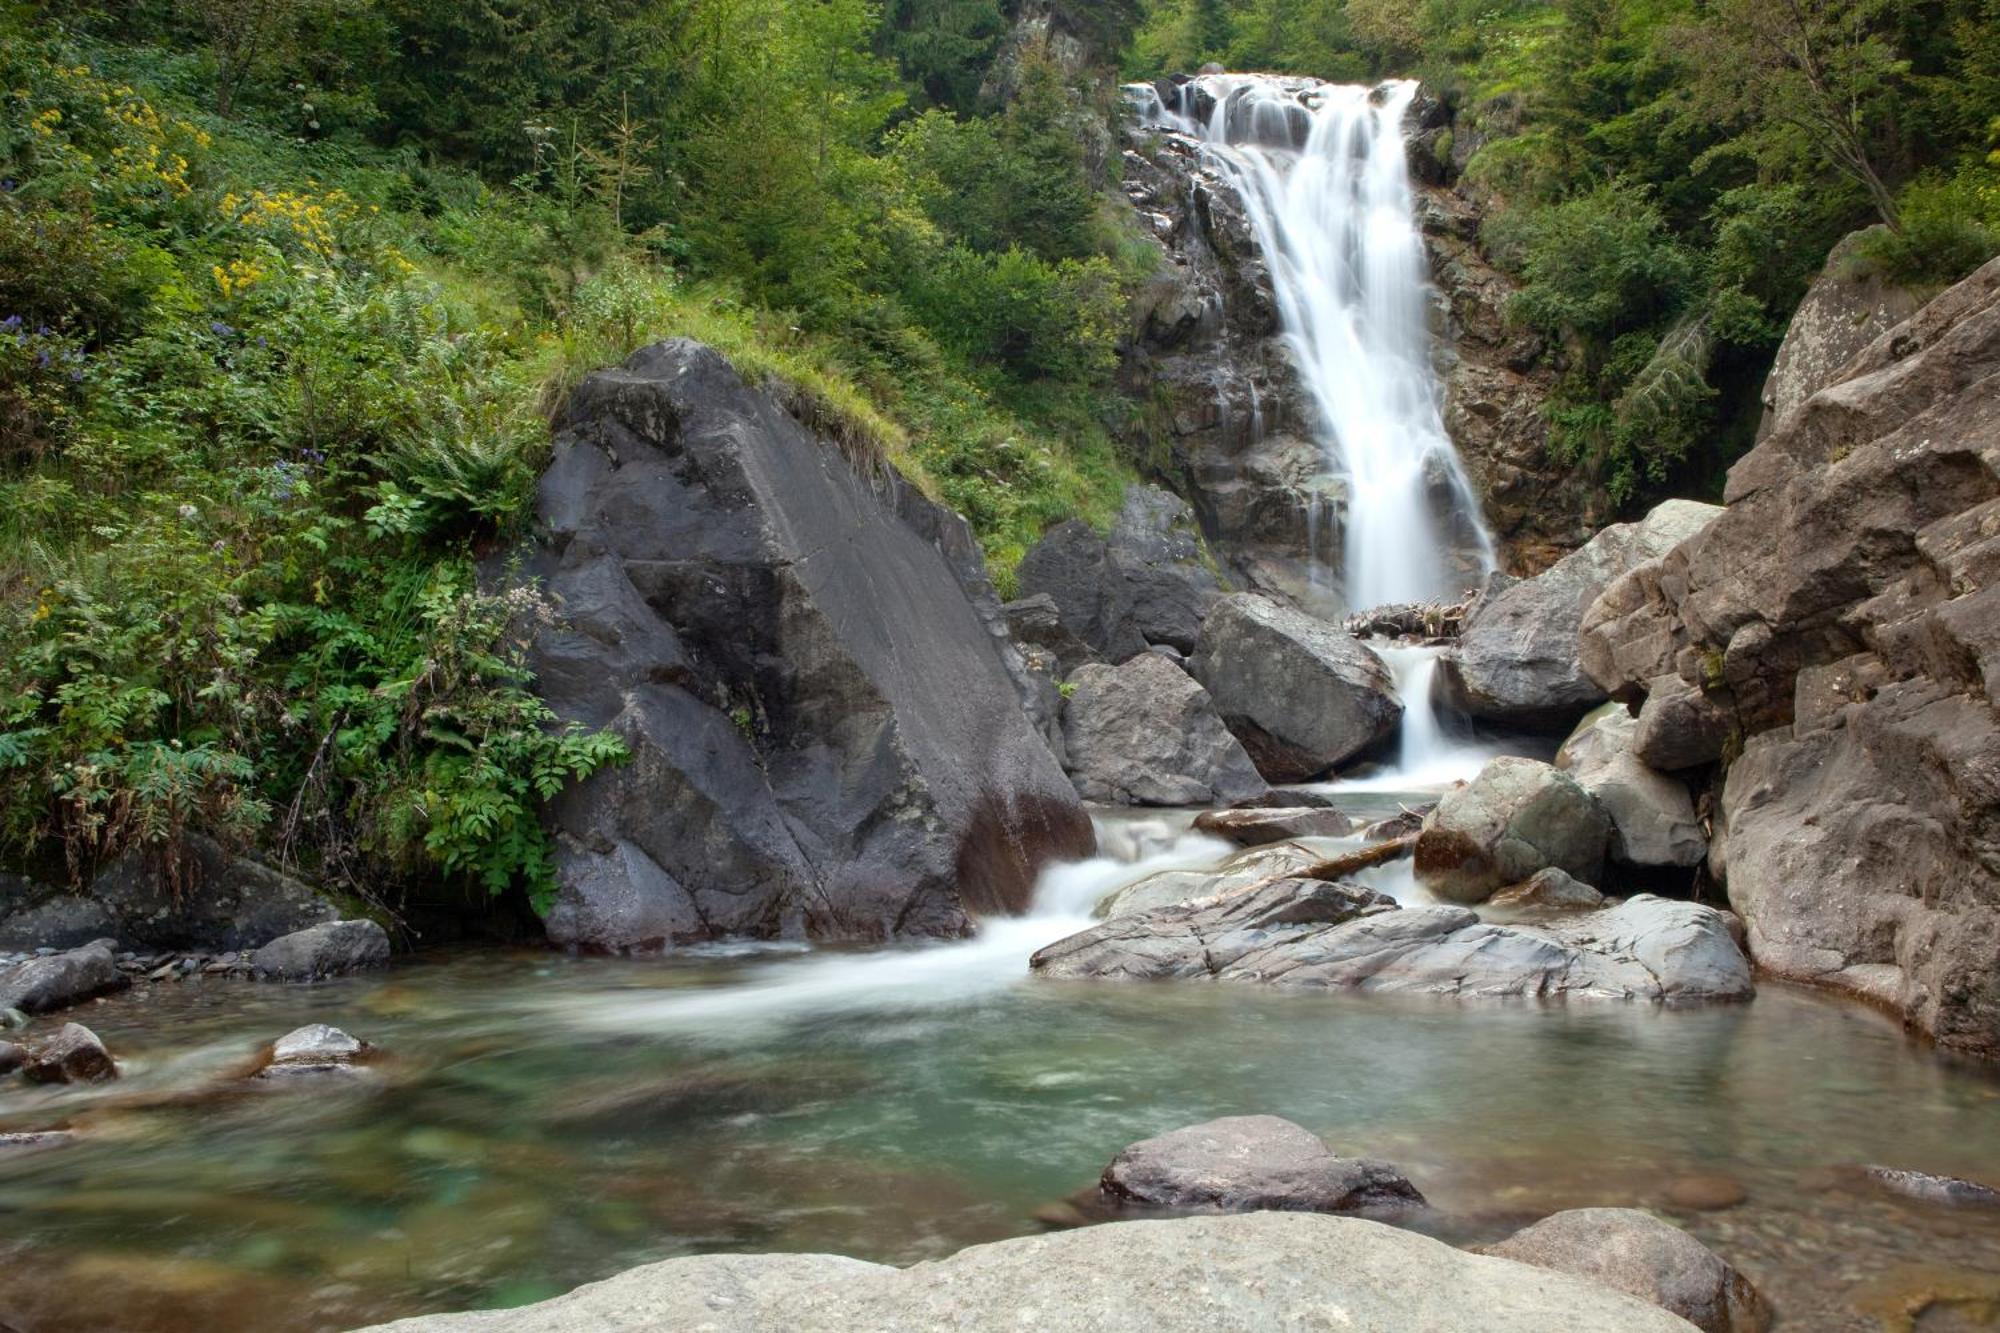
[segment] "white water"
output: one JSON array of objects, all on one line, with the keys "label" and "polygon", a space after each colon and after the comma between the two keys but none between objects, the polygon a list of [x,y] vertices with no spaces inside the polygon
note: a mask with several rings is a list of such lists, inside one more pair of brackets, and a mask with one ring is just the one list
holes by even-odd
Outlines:
[{"label": "white water", "polygon": [[[1402,123],[1417,88],[1413,81],[1390,82],[1377,89],[1255,74],[1205,75],[1177,93],[1185,108],[1195,87],[1214,97],[1213,111],[1201,122],[1162,107],[1151,88],[1139,93],[1144,115],[1201,138],[1213,163],[1235,182],[1268,265],[1290,348],[1319,416],[1329,465],[1348,481],[1340,579],[1345,601],[1355,608],[1456,596],[1470,580],[1452,566],[1445,523],[1471,535],[1475,576],[1493,568],[1493,553],[1469,486],[1444,428],[1428,330],[1425,261],[1407,170]],[[1446,513],[1436,513],[1440,490]]]}]

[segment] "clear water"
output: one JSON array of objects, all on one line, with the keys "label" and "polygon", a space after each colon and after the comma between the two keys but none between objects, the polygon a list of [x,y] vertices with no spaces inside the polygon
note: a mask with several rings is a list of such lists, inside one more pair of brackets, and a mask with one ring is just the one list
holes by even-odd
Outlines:
[{"label": "clear water", "polygon": [[[1592,1204],[1659,1205],[1675,1177],[1724,1171],[1750,1191],[1739,1209],[1680,1218],[1738,1263],[1803,1329],[1876,1329],[1875,1307],[1927,1282],[1968,1281],[2000,1258],[2000,1216],[1908,1205],[1863,1188],[1839,1169],[1874,1162],[1990,1178],[2000,1172],[2000,1080],[1928,1053],[1870,1011],[1770,986],[1750,1005],[1671,1011],[1622,1004],[1486,1005],[1190,986],[1089,986],[1030,980],[1027,952],[1077,926],[1098,892],[1145,869],[1211,862],[1220,850],[1172,815],[1120,817],[1104,841],[1146,864],[1088,863],[1050,878],[1040,916],[996,924],[974,942],[874,952],[739,950],[661,961],[576,960],[541,952],[439,954],[314,989],[218,981],[137,989],[79,1013],[127,1062],[128,1078],[101,1090],[0,1092],[0,1130],[71,1122],[84,1136],[64,1149],[0,1157],[0,1322],[30,1333],[64,1330],[336,1329],[397,1314],[522,1302],[662,1256],[712,1250],[822,1250],[902,1263],[1037,1229],[1036,1210],[1090,1184],[1110,1155],[1139,1136],[1225,1113],[1276,1112],[1322,1133],[1340,1150],[1400,1163],[1437,1206],[1428,1227],[1465,1244],[1490,1239],[1555,1208]],[[378,1044],[391,1057],[371,1083],[246,1091],[229,1076],[260,1044],[306,1021],[328,1021]],[[1391,810],[1399,798],[1379,793],[1357,803]]]}]

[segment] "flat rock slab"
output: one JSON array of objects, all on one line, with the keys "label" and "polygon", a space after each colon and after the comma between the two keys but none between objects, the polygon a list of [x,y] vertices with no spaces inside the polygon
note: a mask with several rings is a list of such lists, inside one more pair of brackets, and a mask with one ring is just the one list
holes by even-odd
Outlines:
[{"label": "flat rock slab", "polygon": [[1688,1333],[1689,1324],[1644,1301],[1579,1277],[1461,1251],[1420,1235],[1363,1219],[1269,1212],[1246,1215],[1119,1223],[977,1246],[940,1261],[900,1270],[827,1255],[703,1255],[652,1264],[537,1305],[505,1311],[419,1317],[379,1327],[403,1333],[683,1333],[764,1333],[795,1329],[826,1333],[1016,1333],[1025,1328],[1081,1333],[1165,1333],[1169,1330],[1348,1329],[1382,1333],[1427,1333],[1474,1329],[1487,1333]]},{"label": "flat rock slab", "polygon": [[1483,923],[1470,909],[1449,906],[1409,909],[1359,886],[1306,879],[1275,880],[1238,893],[1119,916],[1039,950],[1030,969],[1046,978],[1111,980],[1201,980],[1495,998],[1607,998],[1681,1002],[1748,998],[1755,992],[1750,968],[1722,913],[1702,905],[1642,895],[1613,907],[1532,926]]},{"label": "flat rock slab", "polygon": [[1193,827],[1241,846],[1256,846],[1303,837],[1343,837],[1353,832],[1352,821],[1339,810],[1327,807],[1263,807],[1204,812],[1195,819]]},{"label": "flat rock slab", "polygon": [[1179,1129],[1132,1144],[1116,1156],[1101,1175],[1100,1188],[1108,1200],[1180,1209],[1244,1212],[1263,1210],[1337,1213],[1422,1207],[1425,1198],[1399,1169],[1384,1163],[1338,1156],[1308,1130],[1281,1117],[1262,1115],[1229,1117]]}]

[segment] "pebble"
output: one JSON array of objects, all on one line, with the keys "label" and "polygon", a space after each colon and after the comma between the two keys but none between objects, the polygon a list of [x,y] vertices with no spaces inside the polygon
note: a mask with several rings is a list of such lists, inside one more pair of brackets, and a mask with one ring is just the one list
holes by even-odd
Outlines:
[{"label": "pebble", "polygon": [[1719,1174],[1692,1174],[1676,1178],[1667,1185],[1664,1196],[1673,1207],[1699,1211],[1717,1211],[1735,1207],[1745,1201],[1748,1193],[1734,1176]]}]

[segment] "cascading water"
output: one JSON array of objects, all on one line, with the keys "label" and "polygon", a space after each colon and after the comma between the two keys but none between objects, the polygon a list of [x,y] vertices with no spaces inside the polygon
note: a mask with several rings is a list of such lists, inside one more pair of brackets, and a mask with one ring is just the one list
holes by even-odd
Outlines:
[{"label": "cascading water", "polygon": [[1234,182],[1270,272],[1287,340],[1318,417],[1330,467],[1347,481],[1340,575],[1345,602],[1353,608],[1454,596],[1494,565],[1491,542],[1442,420],[1428,329],[1424,262],[1401,126],[1418,86],[1405,80],[1370,88],[1259,74],[1219,74],[1181,84],[1171,110],[1150,87],[1135,90],[1143,117],[1200,138],[1211,162]]}]

